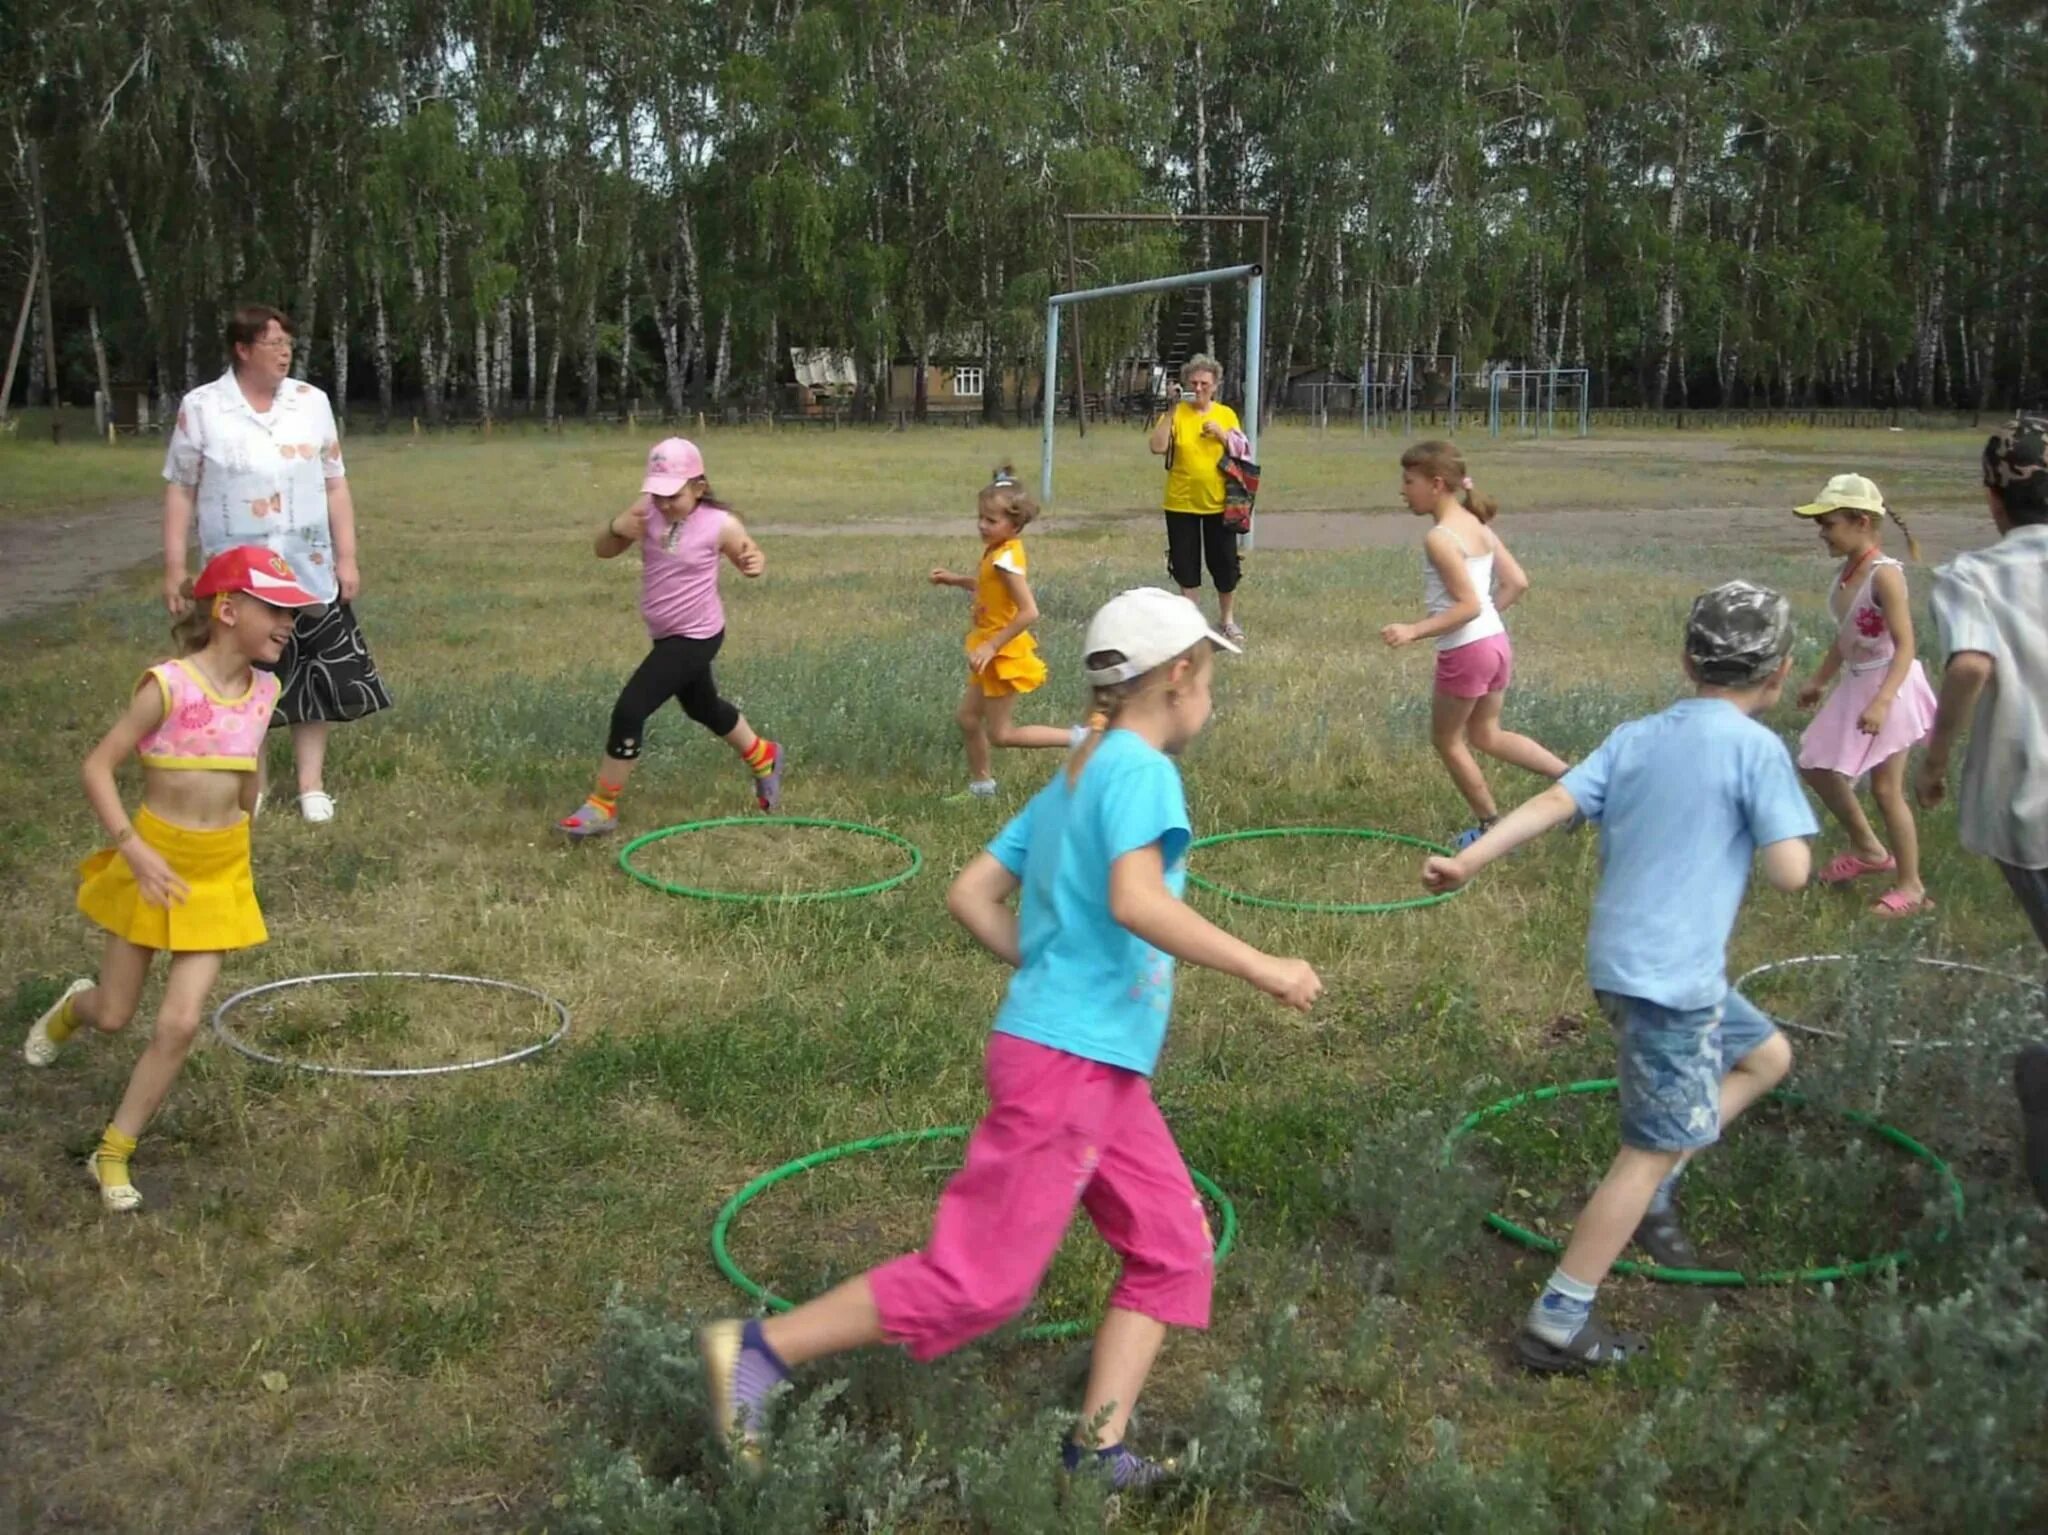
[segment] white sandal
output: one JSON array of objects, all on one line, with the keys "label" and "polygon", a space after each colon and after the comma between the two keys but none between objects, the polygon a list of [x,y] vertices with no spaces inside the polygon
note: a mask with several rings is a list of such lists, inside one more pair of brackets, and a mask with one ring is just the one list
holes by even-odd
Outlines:
[{"label": "white sandal", "polygon": [[89,978],[78,978],[71,982],[57,1000],[36,1019],[24,1041],[23,1056],[31,1067],[44,1068],[53,1064],[61,1051],[61,1045],[49,1037],[49,1026],[70,999],[94,987],[96,982]]},{"label": "white sandal", "polygon": [[303,818],[310,823],[324,823],[333,820],[335,813],[334,799],[322,789],[300,793],[298,802]]},{"label": "white sandal", "polygon": [[108,1185],[101,1182],[97,1164],[100,1156],[96,1151],[86,1159],[85,1167],[89,1177],[98,1188],[104,1208],[116,1212],[130,1212],[140,1209],[143,1203],[143,1198],[140,1192],[132,1183]]}]

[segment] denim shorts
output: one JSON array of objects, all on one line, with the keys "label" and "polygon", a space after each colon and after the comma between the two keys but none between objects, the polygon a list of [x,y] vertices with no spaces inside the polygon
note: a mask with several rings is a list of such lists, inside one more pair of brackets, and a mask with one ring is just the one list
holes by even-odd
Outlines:
[{"label": "denim shorts", "polygon": [[1673,1009],[1645,999],[1598,991],[1595,996],[1616,1032],[1620,1107],[1620,1139],[1625,1146],[1650,1151],[1689,1151],[1718,1141],[1720,1082],[1734,1066],[1778,1032],[1776,1023],[1731,987],[1718,1005],[1697,1009]]}]

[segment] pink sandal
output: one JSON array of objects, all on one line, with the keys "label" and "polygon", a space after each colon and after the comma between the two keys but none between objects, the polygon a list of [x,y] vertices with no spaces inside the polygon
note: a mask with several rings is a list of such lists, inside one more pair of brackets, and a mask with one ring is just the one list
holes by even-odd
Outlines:
[{"label": "pink sandal", "polygon": [[1917,895],[1902,889],[1895,888],[1876,899],[1869,908],[1873,914],[1888,919],[1897,919],[1933,911],[1935,907],[1934,900],[1923,892]]},{"label": "pink sandal", "polygon": [[1872,862],[1864,859],[1852,852],[1844,852],[1829,862],[1819,876],[1820,883],[1831,886],[1846,883],[1871,875],[1893,872],[1897,868],[1895,856],[1889,853],[1880,861]]}]

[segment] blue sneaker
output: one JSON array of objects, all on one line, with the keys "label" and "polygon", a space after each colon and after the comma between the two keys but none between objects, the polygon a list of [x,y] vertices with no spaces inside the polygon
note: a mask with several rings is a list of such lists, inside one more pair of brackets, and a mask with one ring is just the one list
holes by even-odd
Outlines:
[{"label": "blue sneaker", "polygon": [[1120,1491],[1149,1488],[1172,1476],[1178,1468],[1174,1464],[1137,1455],[1122,1444],[1098,1449],[1091,1456],[1070,1439],[1062,1445],[1062,1465],[1068,1472],[1087,1471],[1108,1476],[1113,1490]]}]

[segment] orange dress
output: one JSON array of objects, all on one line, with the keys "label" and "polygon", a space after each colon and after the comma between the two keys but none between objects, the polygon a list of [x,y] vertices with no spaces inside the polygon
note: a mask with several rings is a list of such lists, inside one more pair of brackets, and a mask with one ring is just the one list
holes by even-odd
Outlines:
[{"label": "orange dress", "polygon": [[[1021,540],[1011,538],[985,550],[978,569],[972,624],[964,645],[969,655],[1014,621],[1018,611],[1002,572],[1026,576],[1027,560]],[[986,698],[1020,695],[1036,690],[1046,680],[1047,668],[1037,652],[1033,636],[1027,630],[1007,640],[987,667],[972,674]]]}]

